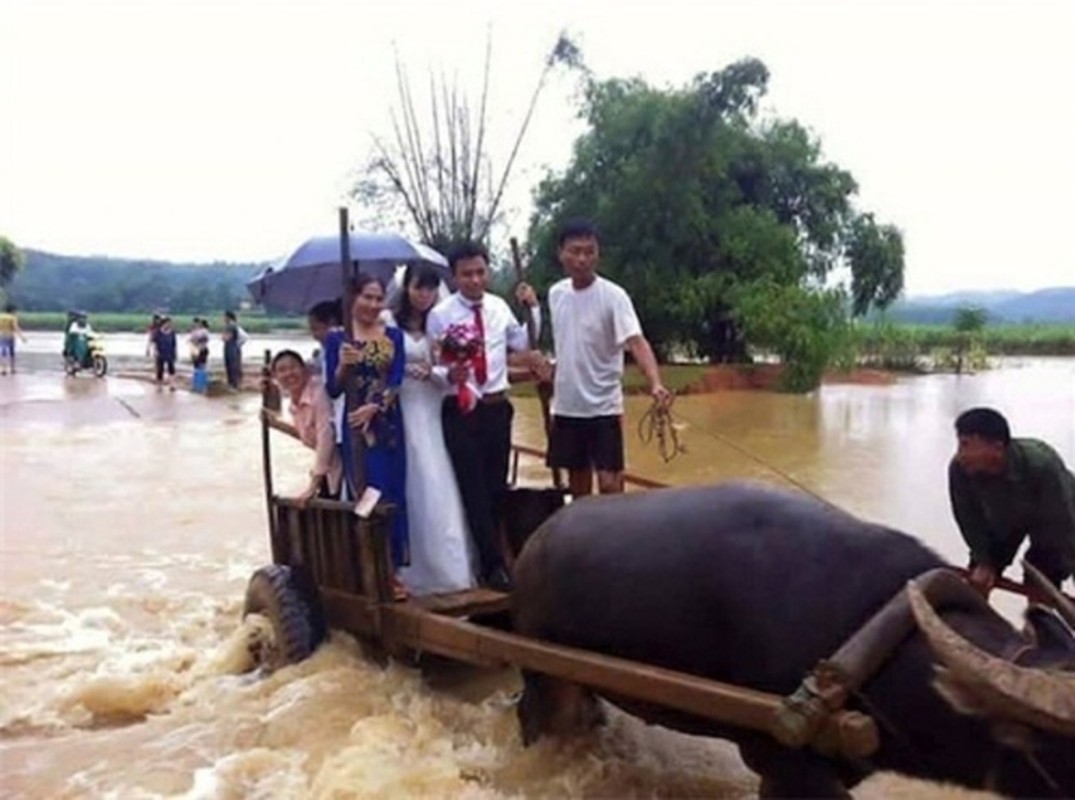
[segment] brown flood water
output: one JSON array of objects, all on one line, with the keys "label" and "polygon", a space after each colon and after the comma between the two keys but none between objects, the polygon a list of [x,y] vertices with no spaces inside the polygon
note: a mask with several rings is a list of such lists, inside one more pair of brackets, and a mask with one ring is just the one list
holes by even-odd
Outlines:
[{"label": "brown flood water", "polygon": [[[396,666],[384,670],[363,662],[352,639],[338,635],[308,661],[264,679],[244,672],[246,655],[238,619],[248,573],[268,559],[254,397],[208,400],[121,380],[68,379],[43,374],[0,378],[0,762],[3,797],[229,798],[598,796],[607,797],[754,797],[757,782],[725,743],[674,734],[613,713],[610,726],[588,740],[521,748],[510,699],[518,684],[512,674],[444,673],[432,676],[436,689],[419,672]],[[667,465],[638,441],[632,425],[645,404],[630,402],[627,438],[631,470],[671,483],[699,483],[736,477],[797,484],[865,517],[912,532],[956,562],[964,551],[949,515],[943,475],[952,447],[951,419],[962,408],[986,402],[1004,409],[1018,434],[1044,437],[1075,464],[1075,359],[1016,360],[981,376],[908,378],[888,387],[828,386],[810,397],[734,392],[682,398],[676,406],[688,452]],[[881,775],[858,787],[856,797],[952,797],[953,791]],[[308,458],[295,444],[276,437],[277,489],[301,485]],[[517,401],[517,439],[541,445],[536,404]]]}]

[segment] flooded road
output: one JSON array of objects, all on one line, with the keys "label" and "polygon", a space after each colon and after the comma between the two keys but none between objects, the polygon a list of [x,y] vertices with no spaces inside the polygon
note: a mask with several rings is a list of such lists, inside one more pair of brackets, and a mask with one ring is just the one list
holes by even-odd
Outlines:
[{"label": "flooded road", "polygon": [[[378,668],[362,661],[351,638],[337,635],[310,660],[262,680],[242,671],[249,665],[239,619],[245,582],[253,569],[269,560],[253,396],[214,399],[165,392],[131,381],[26,374],[0,380],[0,627],[0,757],[4,797],[228,798],[259,797],[754,796],[757,782],[724,743],[672,734],[614,713],[608,728],[587,741],[522,748],[512,708],[513,675],[436,675],[437,690],[415,670]],[[952,417],[968,405],[989,402],[1007,413],[1017,435],[1041,436],[1075,464],[1075,360],[1037,359],[976,376],[907,378],[891,386],[827,386],[808,398],[735,391],[680,399],[676,406],[688,452],[667,466],[628,427],[629,468],[648,477],[682,484],[744,476],[804,488],[854,512],[913,533],[959,563],[965,551],[949,515],[943,475],[953,445]],[[277,436],[275,468],[280,493],[303,485],[309,455]],[[879,775],[856,790],[856,797],[930,796],[923,785]],[[541,446],[536,403],[517,400],[518,438]],[[629,415],[636,419],[644,405],[632,400]]]}]

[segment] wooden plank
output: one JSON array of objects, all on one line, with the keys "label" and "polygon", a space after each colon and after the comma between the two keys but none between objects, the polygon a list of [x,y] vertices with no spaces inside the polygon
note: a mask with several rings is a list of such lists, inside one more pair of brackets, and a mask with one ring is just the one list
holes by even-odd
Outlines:
[{"label": "wooden plank", "polygon": [[303,512],[303,518],[307,525],[306,537],[310,547],[311,561],[316,564],[315,575],[319,576],[318,583],[330,588],[339,588],[334,575],[330,548],[323,522],[323,511],[311,508]]},{"label": "wooden plank", "polygon": [[275,522],[270,528],[270,541],[273,564],[285,565],[290,563],[289,546],[289,538],[287,522],[287,516],[273,497],[271,509]]},{"label": "wooden plank", "polygon": [[426,613],[409,604],[395,604],[381,608],[385,638],[415,649],[488,666],[513,665],[604,691],[752,729],[769,732],[781,701],[776,696],[639,663],[555,644],[481,626],[466,621]]},{"label": "wooden plank", "polygon": [[372,600],[378,600],[377,587],[377,556],[374,546],[373,537],[368,521],[357,518],[352,515],[351,528],[358,542],[359,556],[359,573],[361,577],[360,595]]},{"label": "wooden plank", "polygon": [[328,627],[346,631],[355,635],[374,637],[380,634],[380,607],[357,595],[337,590],[322,588],[320,592],[322,604],[326,617]]},{"label": "wooden plank", "polygon": [[430,613],[459,617],[477,614],[489,614],[508,611],[510,607],[510,594],[481,587],[473,589],[443,594],[414,597],[407,601]]},{"label": "wooden plank", "polygon": [[[381,606],[383,637],[390,647],[407,647],[481,665],[514,665],[598,690],[771,735],[777,730],[777,714],[783,706],[783,697],[648,665],[486,628],[466,621],[430,614],[409,603]],[[877,747],[876,725],[868,718],[853,712],[840,711],[826,718],[814,743],[820,749],[856,758],[867,756]]]},{"label": "wooden plank", "polygon": [[361,567],[356,533],[352,523],[353,515],[349,513],[345,514],[341,512],[328,512],[333,522],[334,534],[342,544],[342,556],[345,568],[344,570],[346,578],[344,586],[346,590],[356,594],[361,592]]},{"label": "wooden plank", "polygon": [[308,560],[300,510],[296,505],[285,506],[288,521],[289,541],[289,563],[293,565],[308,565]]},{"label": "wooden plank", "polygon": [[388,530],[387,530],[391,515],[372,515],[360,521],[360,527],[364,526],[369,533],[369,538],[372,544],[374,563],[374,580],[372,596],[381,602],[392,604],[393,600],[392,583],[393,568]]}]

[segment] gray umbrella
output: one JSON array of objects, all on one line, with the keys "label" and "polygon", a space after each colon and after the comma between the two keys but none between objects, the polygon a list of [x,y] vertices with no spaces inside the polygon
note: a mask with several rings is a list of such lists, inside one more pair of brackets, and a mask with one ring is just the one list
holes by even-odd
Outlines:
[{"label": "gray umbrella", "polygon": [[[337,235],[309,238],[289,256],[269,267],[246,284],[254,300],[270,310],[297,313],[304,313],[319,302],[338,299],[342,296],[340,256],[341,240]],[[443,255],[428,246],[412,242],[396,234],[351,233],[350,237],[351,273],[353,277],[361,273],[374,275],[389,286],[397,266],[420,263],[435,267],[446,282],[450,280],[447,261]]]}]

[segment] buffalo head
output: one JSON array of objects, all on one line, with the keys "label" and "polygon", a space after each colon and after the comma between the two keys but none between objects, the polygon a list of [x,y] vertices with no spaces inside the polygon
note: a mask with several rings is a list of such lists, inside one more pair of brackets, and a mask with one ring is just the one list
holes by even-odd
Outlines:
[{"label": "buffalo head", "polygon": [[1002,792],[1021,795],[1075,796],[1075,670],[1075,638],[1069,625],[1075,618],[1046,580],[1040,587],[1054,597],[1060,616],[1038,608],[1027,613],[1027,631],[1020,635],[1012,631],[1010,640],[984,648],[975,644],[940,617],[913,581],[907,587],[916,623],[938,661],[936,689],[960,713],[977,715],[991,722],[995,740],[1018,755],[1014,758],[1000,758],[995,764],[990,787]]}]

